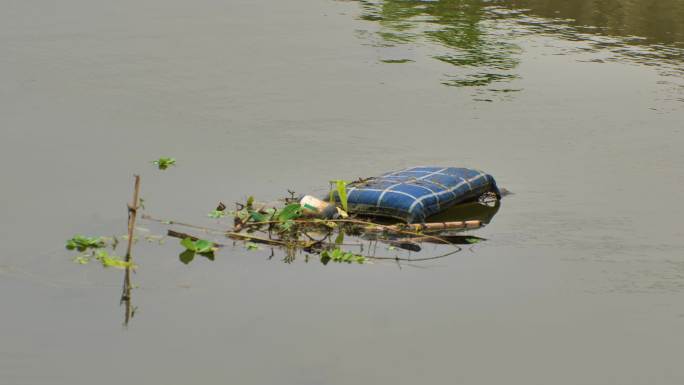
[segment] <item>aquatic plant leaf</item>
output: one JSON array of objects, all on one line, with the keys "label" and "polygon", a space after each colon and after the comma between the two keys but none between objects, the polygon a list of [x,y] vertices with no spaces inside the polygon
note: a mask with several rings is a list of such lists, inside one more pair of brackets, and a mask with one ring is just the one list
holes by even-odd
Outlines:
[{"label": "aquatic plant leaf", "polygon": [[246,249],[249,250],[259,250],[259,246],[256,243],[252,242],[247,242],[245,245]]},{"label": "aquatic plant leaf", "polygon": [[194,242],[195,251],[198,253],[208,253],[214,250],[213,249],[214,244],[211,242],[206,240],[200,239]]},{"label": "aquatic plant leaf", "polygon": [[223,217],[226,215],[226,211],[214,210],[208,214],[208,217],[215,219],[218,219]]},{"label": "aquatic plant leaf", "polygon": [[87,237],[80,235],[76,235],[68,240],[65,247],[69,250],[73,250],[75,249],[82,252],[90,248],[100,248],[105,246],[105,242],[102,237]]},{"label": "aquatic plant leaf", "polygon": [[195,252],[191,250],[186,250],[179,254],[179,259],[182,263],[187,264],[189,264],[194,258]]},{"label": "aquatic plant leaf", "polygon": [[340,230],[334,242],[337,246],[341,245],[344,241],[344,238],[345,234],[343,230]]},{"label": "aquatic plant leaf", "polygon": [[100,258],[100,261],[104,267],[109,267],[122,268],[132,267],[132,266],[131,262],[127,262],[119,259],[117,258],[113,258],[108,256],[104,256]]},{"label": "aquatic plant leaf", "polygon": [[299,218],[302,214],[302,210],[299,203],[294,203],[286,206],[275,214],[278,221],[283,222]]},{"label": "aquatic plant leaf", "polygon": [[197,253],[204,257],[212,261],[216,260],[215,259],[215,255],[213,250],[210,250],[210,251],[199,253]]},{"label": "aquatic plant leaf", "polygon": [[172,166],[176,165],[176,161],[174,158],[166,157],[161,157],[158,159],[151,162],[157,166],[159,170],[165,170]]},{"label": "aquatic plant leaf", "polygon": [[336,182],[336,186],[338,197],[340,198],[340,202],[344,211],[348,211],[348,204],[346,188],[347,182],[342,180],[337,180]]},{"label": "aquatic plant leaf", "polygon": [[284,231],[286,231],[291,230],[295,223],[293,220],[288,220],[278,224],[279,228]]},{"label": "aquatic plant leaf", "polygon": [[348,263],[350,264],[354,262],[361,264],[365,263],[367,259],[363,256],[350,252],[346,252],[338,248],[334,248],[336,249],[322,251],[320,255],[321,262],[325,265],[330,261],[341,263]]},{"label": "aquatic plant leaf", "polygon": [[320,260],[323,265],[327,265],[328,263],[331,259],[330,252],[327,250],[325,250],[321,252],[320,256]]},{"label": "aquatic plant leaf", "polygon": [[99,250],[95,252],[95,256],[94,258],[101,262],[104,267],[127,268],[131,268],[135,267],[132,262],[123,260],[122,257],[110,256],[108,252],[104,250]]},{"label": "aquatic plant leaf", "polygon": [[188,250],[195,252],[196,250],[195,242],[190,238],[184,238],[184,239],[180,241],[180,244],[186,248]]},{"label": "aquatic plant leaf", "polygon": [[250,218],[255,222],[264,222],[269,221],[270,217],[270,216],[261,213],[256,211],[252,211],[250,214]]},{"label": "aquatic plant leaf", "polygon": [[240,221],[244,221],[243,222],[249,218],[250,218],[250,213],[247,209],[243,209],[238,211],[234,214]]}]

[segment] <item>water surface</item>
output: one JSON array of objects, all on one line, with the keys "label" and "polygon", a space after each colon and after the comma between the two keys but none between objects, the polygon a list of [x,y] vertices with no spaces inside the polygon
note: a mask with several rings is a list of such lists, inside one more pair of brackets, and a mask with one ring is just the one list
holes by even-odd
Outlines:
[{"label": "water surface", "polygon": [[[225,382],[243,384],[457,383],[472,384],[678,384],[684,382],[680,361],[684,348],[684,251],[683,210],[677,201],[684,186],[683,6],[681,1],[325,1],[125,1],[120,2],[64,1],[5,1],[0,16],[0,176],[3,198],[0,205],[0,284],[3,313],[0,384],[176,384]],[[280,257],[236,247],[220,252],[214,262],[199,258],[188,266],[178,262],[179,245],[138,243],[132,297],[135,314],[127,329],[122,327],[121,272],[73,264],[62,242],[76,233],[123,235],[133,173],[140,173],[147,212],[196,224],[215,225],[206,215],[219,202],[242,201],[249,195],[275,200],[288,190],[322,192],[330,179],[353,179],[407,166],[428,164],[466,166],[487,170],[515,194],[505,199],[491,224],[473,233],[489,240],[450,257],[418,266],[281,263]],[[160,156],[175,156],[179,165],[161,174],[148,162]],[[155,235],[164,228],[142,222]]]}]

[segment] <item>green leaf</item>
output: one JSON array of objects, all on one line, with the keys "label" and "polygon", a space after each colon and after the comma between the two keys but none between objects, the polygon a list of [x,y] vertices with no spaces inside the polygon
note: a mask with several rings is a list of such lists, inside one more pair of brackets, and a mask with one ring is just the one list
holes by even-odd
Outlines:
[{"label": "green leaf", "polygon": [[195,252],[191,250],[186,250],[178,255],[181,262],[187,265],[188,264],[194,259]]},{"label": "green leaf", "polygon": [[250,211],[250,218],[255,222],[264,222],[269,221],[270,217],[266,215],[256,211],[252,211],[251,213]]},{"label": "green leaf", "polygon": [[277,220],[283,222],[290,220],[296,219],[300,217],[302,212],[301,207],[299,203],[294,203],[286,206],[282,209],[276,214]]},{"label": "green leaf", "polygon": [[292,220],[288,220],[278,224],[281,230],[286,231],[290,230],[294,225],[296,223]]},{"label": "green leaf", "polygon": [[207,253],[212,251],[214,246],[215,245],[211,242],[206,240],[201,239],[194,242],[195,250],[198,253]]},{"label": "green leaf", "polygon": [[344,231],[340,229],[340,230],[334,242],[337,246],[341,245],[344,241],[344,235],[345,235]]},{"label": "green leaf", "polygon": [[215,255],[213,250],[210,250],[210,251],[199,253],[202,256],[212,261],[216,260],[215,259]]},{"label": "green leaf", "polygon": [[212,218],[217,219],[224,217],[226,215],[226,211],[214,210],[208,214],[208,217]]},{"label": "green leaf", "polygon": [[165,170],[171,166],[173,166],[176,164],[176,160],[174,158],[166,157],[161,157],[151,163],[155,164],[160,170]]},{"label": "green leaf", "polygon": [[103,266],[106,267],[125,268],[132,267],[132,263],[124,261],[119,259],[106,256],[105,256],[100,259],[100,260]]},{"label": "green leaf", "polygon": [[252,242],[247,242],[245,245],[245,246],[247,249],[248,250],[259,250],[259,246],[256,243]]},{"label": "green leaf", "polygon": [[347,182],[342,180],[337,180],[336,183],[336,187],[338,195],[340,199],[340,202],[344,211],[348,211],[348,205],[346,188]]},{"label": "green leaf", "polygon": [[250,217],[250,213],[247,209],[243,209],[241,210],[236,212],[235,215],[240,221],[244,221],[248,219]]},{"label": "green leaf", "polygon": [[107,251],[102,250],[98,250],[95,254],[95,259],[99,260],[102,263],[103,267],[109,267],[122,268],[120,269],[134,267],[133,262],[128,262],[124,260],[120,257],[114,256],[110,256]]},{"label": "green leaf", "polygon": [[343,256],[343,251],[338,248],[337,248],[332,251],[331,255],[330,255],[334,262],[335,261],[339,261],[341,260]]},{"label": "green leaf", "polygon": [[101,237],[87,237],[80,235],[76,235],[67,241],[65,247],[70,250],[74,250],[75,249],[82,252],[90,248],[100,248],[105,246],[105,240]]},{"label": "green leaf", "polygon": [[188,250],[195,252],[197,250],[196,247],[195,242],[190,238],[185,238],[179,243],[183,246]]},{"label": "green leaf", "polygon": [[320,255],[320,260],[323,265],[327,265],[330,260],[331,260],[330,253],[326,250],[324,250]]},{"label": "green leaf", "polygon": [[334,248],[336,249],[322,251],[320,254],[321,261],[324,265],[331,261],[339,263],[348,263],[350,264],[354,262],[361,264],[365,263],[367,260],[364,256],[360,255],[350,252],[346,252],[338,248]]}]

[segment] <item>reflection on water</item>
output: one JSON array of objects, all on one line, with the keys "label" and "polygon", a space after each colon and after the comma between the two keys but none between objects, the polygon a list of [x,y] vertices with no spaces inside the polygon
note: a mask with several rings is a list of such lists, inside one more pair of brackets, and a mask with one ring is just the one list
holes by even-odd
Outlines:
[{"label": "reflection on water", "polygon": [[362,0],[363,10],[362,19],[378,21],[382,27],[378,33],[385,45],[394,46],[411,42],[428,42],[447,49],[440,49],[432,56],[437,60],[460,67],[459,73],[451,74],[442,82],[447,85],[462,86],[482,86],[498,81],[508,81],[518,77],[512,71],[518,64],[520,48],[498,32],[501,32],[491,23],[487,4],[477,0],[453,1],[404,1],[390,0],[378,2]]},{"label": "reflection on water", "polygon": [[625,42],[637,44],[663,44],[684,47],[684,3],[680,0],[580,0],[498,0],[491,3],[514,9],[518,9],[525,13],[549,19],[557,19],[581,32],[604,35],[630,37]]},{"label": "reflection on water", "polygon": [[485,225],[490,223],[498,212],[501,206],[501,201],[497,200],[491,204],[487,205],[476,202],[462,204],[454,206],[428,218],[428,222],[447,222],[454,221],[477,220],[481,221]]},{"label": "reflection on water", "polygon": [[124,278],[122,288],[122,292],[120,300],[120,304],[124,309],[124,319],[123,323],[124,327],[127,327],[130,321],[135,315],[137,308],[132,305],[132,292],[133,286],[131,280],[131,267],[126,267],[124,271]]},{"label": "reflection on water", "polygon": [[[659,67],[664,74],[681,73],[684,54],[684,2],[677,0],[618,0],[600,1],[578,0],[571,1],[549,0],[445,0],[429,1],[407,0],[386,0],[382,1],[360,0],[363,9],[361,18],[379,23],[377,46],[381,49],[382,61],[392,63],[410,62],[401,46],[412,44],[427,48],[431,57],[454,67],[445,74],[443,84],[453,86],[470,86],[483,87],[499,83],[506,84],[520,77],[515,70],[521,59],[521,50],[518,38],[533,35],[548,35],[565,40],[586,43],[576,48],[583,52],[603,52],[609,55],[595,60],[625,60]],[[514,87],[496,87],[488,91],[509,92],[519,90]]]}]

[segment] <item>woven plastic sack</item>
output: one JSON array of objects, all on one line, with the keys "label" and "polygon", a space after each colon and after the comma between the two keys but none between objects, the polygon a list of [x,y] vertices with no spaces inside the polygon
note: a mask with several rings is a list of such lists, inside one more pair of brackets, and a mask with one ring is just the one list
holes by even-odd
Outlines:
[{"label": "woven plastic sack", "polygon": [[409,223],[424,222],[427,217],[440,212],[456,204],[472,200],[487,192],[494,192],[499,199],[500,194],[494,178],[490,175],[478,170],[464,168],[444,167],[415,167],[387,173],[380,176],[358,181],[347,185],[348,212],[365,215],[395,218]]}]

